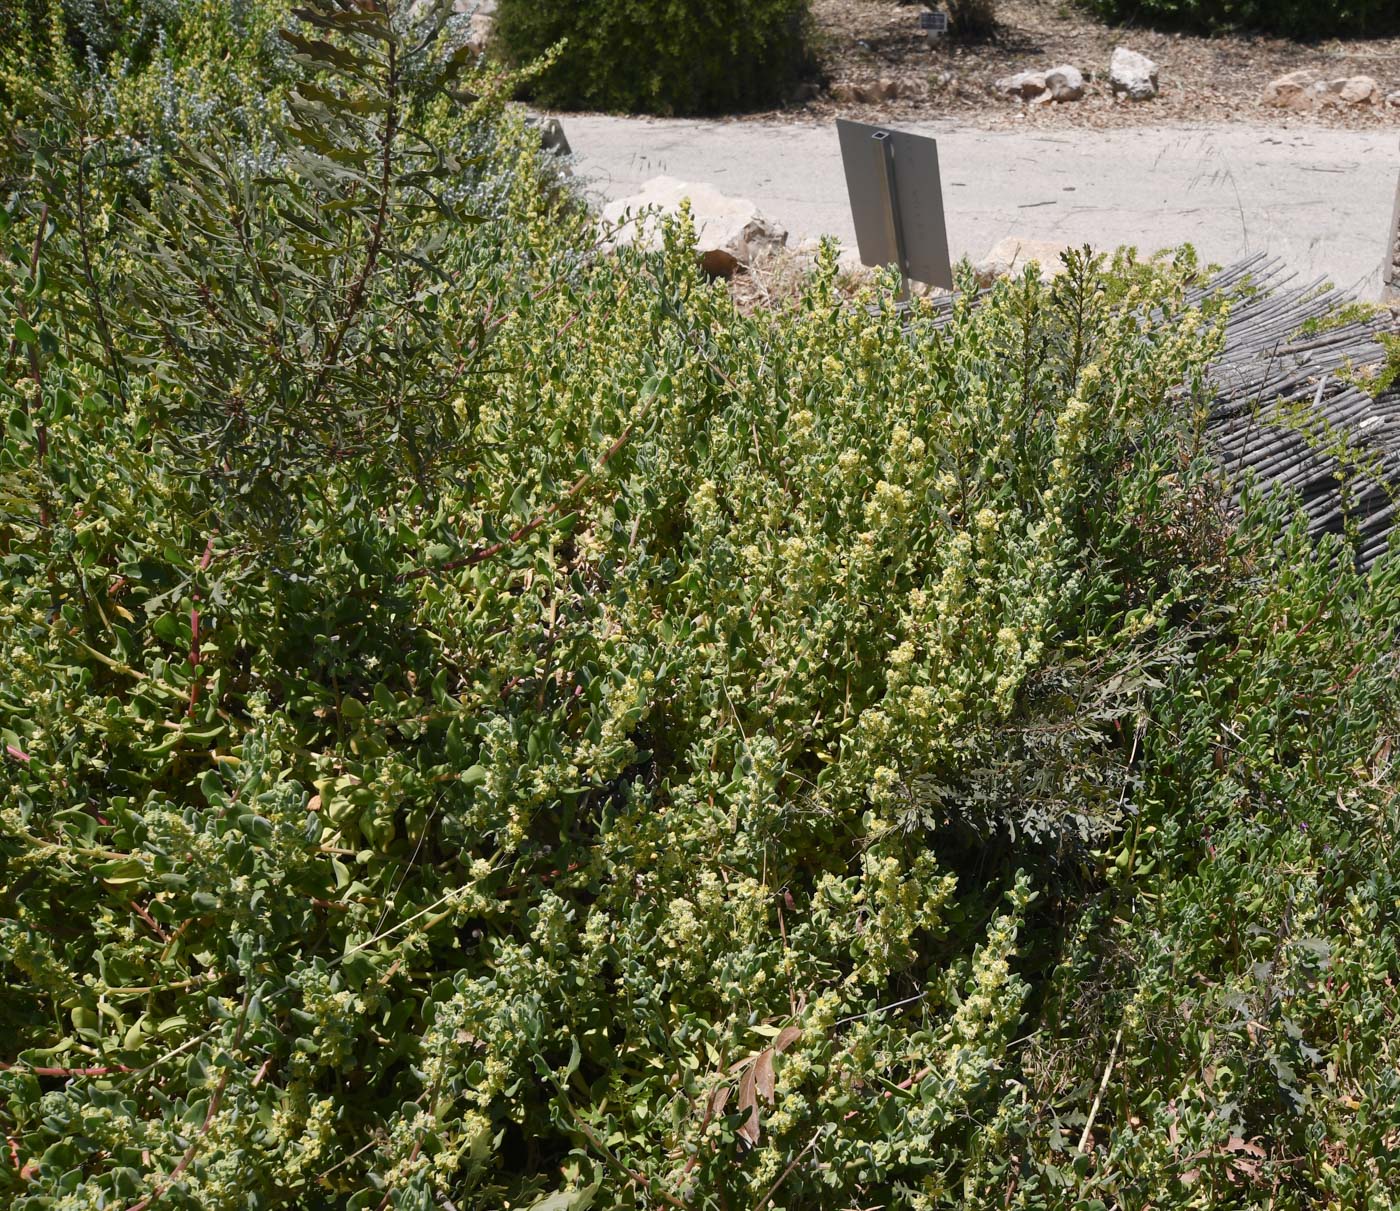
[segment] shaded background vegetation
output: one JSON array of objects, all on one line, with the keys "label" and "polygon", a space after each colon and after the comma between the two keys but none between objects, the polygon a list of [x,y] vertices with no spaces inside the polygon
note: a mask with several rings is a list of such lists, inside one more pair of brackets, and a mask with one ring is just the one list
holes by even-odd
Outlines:
[{"label": "shaded background vegetation", "polygon": [[682,115],[729,113],[775,106],[787,100],[812,66],[808,45],[810,20],[806,0],[585,0],[569,4],[542,4],[529,0],[501,0],[494,33],[496,45],[507,59],[522,67],[543,56],[562,40],[567,40],[562,52],[528,87],[528,95],[543,105],[561,108]]},{"label": "shaded background vegetation", "polygon": [[1274,33],[1305,40],[1392,33],[1400,29],[1400,6],[1393,0],[1087,0],[1088,8],[1112,20],[1137,22],[1164,28],[1180,28],[1204,32],[1238,30]]}]

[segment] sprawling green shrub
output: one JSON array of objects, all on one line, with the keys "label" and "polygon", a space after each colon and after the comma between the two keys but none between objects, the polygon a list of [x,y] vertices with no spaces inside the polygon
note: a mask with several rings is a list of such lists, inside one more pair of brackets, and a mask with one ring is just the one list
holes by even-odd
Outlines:
[{"label": "sprawling green shrub", "polygon": [[542,104],[560,108],[667,114],[728,113],[774,105],[783,102],[809,66],[807,47],[807,0],[582,0],[567,4],[544,4],[531,0],[501,0],[495,27],[496,46],[520,67],[546,55],[561,39],[566,41],[556,60],[531,85],[532,96]]},{"label": "sprawling green shrub", "polygon": [[136,195],[78,76],[8,133],[0,283],[4,407],[0,454],[0,1113],[0,1192],[16,1208],[726,1207],[1384,1206],[1397,1127],[1395,779],[1396,566],[1363,578],[1252,510],[1233,538],[1191,405],[1221,318],[1187,305],[1189,262],[1126,273],[1077,255],[1052,287],[1031,276],[908,325],[886,291],[843,300],[832,248],[792,310],[746,317],[699,273],[682,223],[660,253],[599,253],[595,227],[542,167],[537,145],[442,38],[371,1],[310,0],[270,171],[215,138],[169,157],[160,188]]},{"label": "sprawling green shrub", "polygon": [[1297,38],[1312,39],[1352,35],[1374,35],[1400,29],[1400,10],[1393,0],[1085,0],[1091,8],[1111,19],[1206,31],[1241,29],[1278,33]]}]

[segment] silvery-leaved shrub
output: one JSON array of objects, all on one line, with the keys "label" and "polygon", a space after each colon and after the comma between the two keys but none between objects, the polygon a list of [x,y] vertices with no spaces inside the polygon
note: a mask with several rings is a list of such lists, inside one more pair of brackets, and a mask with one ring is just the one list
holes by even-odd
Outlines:
[{"label": "silvery-leaved shrub", "polygon": [[280,0],[8,0],[15,10],[13,22],[0,20],[7,34],[0,48],[0,99],[17,115],[37,112],[57,96],[80,88],[92,111],[79,128],[92,140],[105,125],[109,136],[102,144],[133,180],[160,178],[165,160],[180,141],[226,139],[251,159],[266,154],[267,130],[277,119],[292,67],[291,50],[276,34],[288,19],[290,4]]}]

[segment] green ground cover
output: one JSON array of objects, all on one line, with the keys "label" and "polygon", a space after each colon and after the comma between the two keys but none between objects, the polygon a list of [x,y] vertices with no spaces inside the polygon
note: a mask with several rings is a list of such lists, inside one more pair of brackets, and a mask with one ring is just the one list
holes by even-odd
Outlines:
[{"label": "green ground cover", "polygon": [[[613,251],[505,101],[516,82],[478,70],[447,12],[317,0],[304,10],[261,91],[214,71],[197,41],[171,69],[213,83],[202,123],[160,125],[144,103],[156,63],[88,57],[78,32],[5,52],[16,122],[3,151],[4,431],[0,446],[0,1022],[1,1191],[15,1208],[336,1208],[1391,1207],[1400,1139],[1395,737],[1400,565],[1358,573],[1344,537],[1314,550],[1282,501],[1229,506],[1201,438],[1200,387],[1225,315],[1188,306],[1191,256],[1145,269],[1078,255],[1052,285],[1030,275],[906,328],[888,284],[851,304],[829,249],[794,306],[747,316],[697,270],[683,221],[660,252]],[[225,117],[267,95],[256,127]]]}]

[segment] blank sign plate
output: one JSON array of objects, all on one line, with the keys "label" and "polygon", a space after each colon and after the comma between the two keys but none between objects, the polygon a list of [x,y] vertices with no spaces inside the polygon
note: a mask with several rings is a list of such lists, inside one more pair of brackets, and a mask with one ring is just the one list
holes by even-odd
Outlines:
[{"label": "blank sign plate", "polygon": [[1390,225],[1388,242],[1382,271],[1383,297],[1389,299],[1400,298],[1400,184],[1397,184],[1395,203]]},{"label": "blank sign plate", "polygon": [[953,286],[936,141],[927,137],[838,118],[840,144],[861,261],[868,266],[898,265],[898,254],[889,233],[884,196],[884,157],[877,135],[885,133],[893,150],[898,216],[902,226],[906,260],[903,271],[910,279],[949,289]]}]

